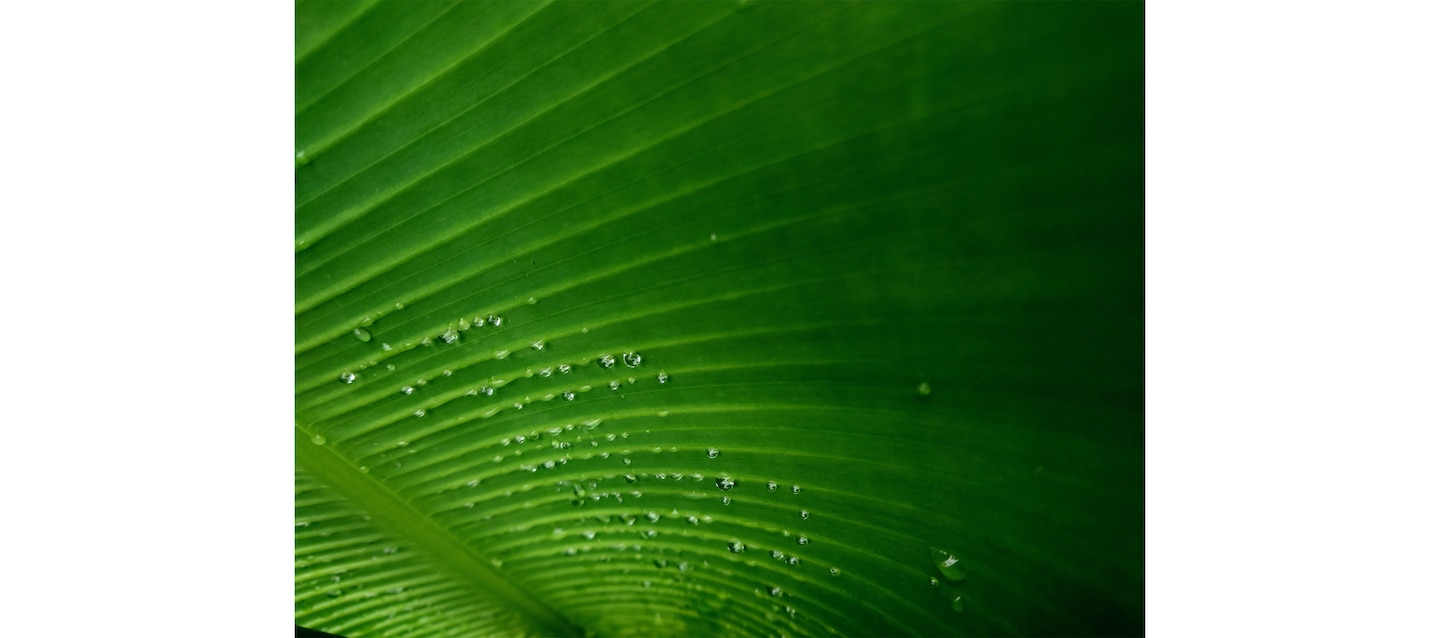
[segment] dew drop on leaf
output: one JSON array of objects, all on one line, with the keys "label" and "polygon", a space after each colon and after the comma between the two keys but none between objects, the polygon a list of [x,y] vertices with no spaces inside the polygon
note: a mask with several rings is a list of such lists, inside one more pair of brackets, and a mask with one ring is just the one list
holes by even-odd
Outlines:
[{"label": "dew drop on leaf", "polygon": [[804,536],[800,536],[796,538],[797,545],[806,545],[809,543],[809,539]]},{"label": "dew drop on leaf", "polygon": [[731,489],[735,486],[735,481],[729,477],[721,477],[716,479],[716,484],[719,489],[723,491],[727,491]]},{"label": "dew drop on leaf", "polygon": [[363,328],[357,328],[353,330],[353,336],[358,340],[362,342],[369,342],[372,338],[371,333]]},{"label": "dew drop on leaf", "polygon": [[642,359],[641,355],[635,352],[627,352],[622,355],[623,362],[627,367],[634,368],[641,364]]},{"label": "dew drop on leaf", "polygon": [[350,384],[355,380],[356,376],[355,374],[349,371],[344,371],[339,376],[339,380],[346,384]]},{"label": "dew drop on leaf", "polygon": [[966,575],[963,569],[959,564],[959,559],[951,553],[947,551],[932,547],[931,550],[931,557],[936,567],[945,578],[953,582],[958,582],[964,580]]},{"label": "dew drop on leaf", "polygon": [[321,445],[325,444],[327,440],[326,437],[321,434],[316,434],[311,437],[311,440],[314,444]]},{"label": "dew drop on leaf", "polygon": [[712,459],[718,457],[720,453],[718,449],[714,448],[707,448],[707,456]]}]

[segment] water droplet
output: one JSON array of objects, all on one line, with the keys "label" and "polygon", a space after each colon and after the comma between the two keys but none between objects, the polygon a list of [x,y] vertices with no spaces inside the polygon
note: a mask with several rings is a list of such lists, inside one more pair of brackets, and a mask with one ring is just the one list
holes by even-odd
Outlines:
[{"label": "water droplet", "polygon": [[916,389],[916,394],[918,398],[925,399],[931,395],[932,390],[930,384],[927,382],[921,382]]},{"label": "water droplet", "polygon": [[568,374],[571,370],[571,366],[567,364],[560,364],[558,367],[559,372],[563,374]]},{"label": "water droplet", "polygon": [[829,573],[833,576],[838,576],[842,573],[840,572],[842,571],[837,568],[833,567],[829,569]]},{"label": "water droplet", "polygon": [[568,548],[563,552],[568,556],[572,556],[576,555],[577,551],[575,548],[571,547],[572,548]]},{"label": "water droplet", "polygon": [[537,340],[531,344],[532,348],[537,351],[543,350],[545,348],[545,344],[544,340]]},{"label": "water droplet", "polygon": [[718,457],[720,453],[718,449],[712,448],[707,448],[707,456],[712,459]]},{"label": "water droplet", "polygon": [[717,236],[715,233],[711,233],[709,237],[710,241],[712,241],[712,242],[717,240]]},{"label": "water droplet", "polygon": [[372,338],[371,333],[363,328],[355,328],[352,333],[356,339],[362,342],[369,342]]},{"label": "water droplet", "polygon": [[479,482],[478,479],[473,479],[464,484],[468,487],[477,487]]},{"label": "water droplet", "polygon": [[[390,351],[394,349],[390,344],[386,343],[381,344],[383,351]],[[393,370],[394,366],[389,364],[389,369]]]},{"label": "water droplet", "polygon": [[809,512],[805,510],[800,510],[799,514],[802,519],[808,519],[810,516]]},{"label": "water droplet", "polygon": [[480,393],[489,396],[493,395],[495,391],[493,387],[485,386],[480,388]]},{"label": "water droplet", "polygon": [[692,525],[699,525],[699,519],[694,516],[686,516],[686,522]]},{"label": "water droplet", "polygon": [[537,373],[543,378],[548,378],[552,376],[552,370],[549,368],[544,368]]},{"label": "water droplet", "polygon": [[645,516],[648,521],[653,522],[659,522],[660,517],[657,513],[653,512],[648,512]]},{"label": "water droplet", "polygon": [[735,485],[735,481],[729,477],[721,477],[716,479],[715,483],[720,490],[725,491],[732,489]]},{"label": "water droplet", "polygon": [[603,368],[610,368],[614,366],[615,360],[614,356],[606,354],[607,355],[601,355],[599,359],[599,365]]},{"label": "water droplet", "polygon": [[410,386],[403,386],[400,390],[402,394],[409,395],[414,392],[414,388]]},{"label": "water droplet", "polygon": [[656,530],[651,529],[646,531],[641,535],[646,538],[654,538],[657,534]]},{"label": "water droplet", "polygon": [[612,391],[618,391],[621,387],[619,381],[611,381],[609,386]]},{"label": "water droplet", "polygon": [[418,417],[422,417],[425,416],[426,412],[424,409],[419,409],[414,412],[414,416]]},{"label": "water droplet", "polygon": [[503,349],[495,352],[493,356],[498,360],[507,358],[511,352],[507,349]]},{"label": "water droplet", "polygon": [[662,371],[657,374],[657,381],[661,384],[665,384],[669,378],[668,374]]},{"label": "water droplet", "polygon": [[537,298],[532,296],[527,299],[528,304],[535,304],[538,302]]},{"label": "water droplet", "polygon": [[732,503],[732,501],[730,497],[726,496],[722,496],[721,501],[723,506],[724,505],[728,505]]},{"label": "water droplet", "polygon": [[959,564],[959,560],[956,556],[949,552],[941,549],[932,547],[931,552],[932,559],[936,567],[945,578],[953,582],[963,581],[966,575],[963,569]]},{"label": "water droplet", "polygon": [[460,332],[452,325],[447,328],[447,330],[439,336],[441,340],[448,344],[454,344],[460,337]]},{"label": "water droplet", "polygon": [[772,481],[768,481],[766,485],[768,491],[773,492],[777,490],[778,484]]},{"label": "water droplet", "polygon": [[487,315],[486,321],[492,325],[497,327],[503,324],[503,318],[493,314]]},{"label": "water droplet", "polygon": [[352,383],[356,379],[356,375],[349,371],[345,371],[340,374],[339,378],[343,383],[348,384]]},{"label": "water droplet", "polygon": [[311,440],[314,444],[321,445],[325,444],[327,440],[325,436],[317,433],[312,436]]},{"label": "water droplet", "polygon": [[800,563],[800,559],[795,556],[790,556],[787,561],[790,566],[798,566]]},{"label": "water droplet", "polygon": [[798,495],[801,491],[801,487],[797,485],[792,485],[791,488],[792,494],[794,494]]},{"label": "water droplet", "polygon": [[641,364],[642,356],[635,352],[627,352],[622,355],[623,362],[627,367],[634,368]]},{"label": "water droplet", "polygon": [[409,441],[401,440],[396,443],[397,446],[401,447],[405,447],[409,445]]},{"label": "water droplet", "polygon": [[295,153],[295,162],[296,166],[304,166],[309,164],[310,159],[304,150],[300,150]]},{"label": "water droplet", "polygon": [[964,612],[964,608],[961,595],[956,594],[951,602],[951,607],[955,612],[962,613]]},{"label": "water droplet", "polygon": [[565,401],[573,401],[575,398],[575,393],[571,391],[565,391],[562,395]]},{"label": "water droplet", "polygon": [[931,587],[939,587],[940,582],[937,578],[933,576],[929,578],[929,583]]},{"label": "water droplet", "polygon": [[768,588],[769,595],[779,597],[784,593],[781,588],[777,586],[772,586]]},{"label": "water droplet", "polygon": [[677,566],[678,570],[682,572],[686,572],[690,571],[691,567],[689,563],[681,561]]},{"label": "water droplet", "polygon": [[796,538],[797,545],[806,545],[809,543],[809,539],[804,536],[800,536]]},{"label": "water droplet", "polygon": [[735,553],[742,553],[746,550],[746,546],[742,542],[736,541],[732,541],[728,546],[730,552]]},{"label": "water droplet", "polygon": [[442,371],[442,375],[447,377],[453,375],[453,371],[447,369]]},{"label": "water droplet", "polygon": [[383,547],[382,550],[384,554],[395,554],[399,549],[395,547]]}]

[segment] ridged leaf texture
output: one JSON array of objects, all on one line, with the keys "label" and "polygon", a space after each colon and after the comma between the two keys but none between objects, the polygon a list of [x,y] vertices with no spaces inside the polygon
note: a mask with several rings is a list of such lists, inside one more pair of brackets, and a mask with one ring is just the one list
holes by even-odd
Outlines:
[{"label": "ridged leaf texture", "polygon": [[295,623],[345,636],[1133,635],[1143,632],[1143,5],[1135,2],[301,2],[296,5],[295,114]]}]

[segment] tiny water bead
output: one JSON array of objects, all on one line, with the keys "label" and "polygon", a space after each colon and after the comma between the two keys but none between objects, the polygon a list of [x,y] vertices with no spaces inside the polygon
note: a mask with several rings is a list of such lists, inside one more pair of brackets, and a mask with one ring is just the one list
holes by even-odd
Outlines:
[{"label": "tiny water bead", "polygon": [[959,564],[959,559],[950,552],[932,546],[931,551],[931,557],[936,567],[945,578],[953,582],[958,582],[964,580],[966,575],[963,569]]},{"label": "tiny water bead", "polygon": [[792,494],[798,495],[801,491],[801,487],[797,485],[792,485],[791,488]]},{"label": "tiny water bead", "polygon": [[563,374],[567,374],[571,372],[571,366],[567,364],[560,364],[557,369]]},{"label": "tiny water bead", "polygon": [[353,383],[357,376],[352,372],[346,371],[339,374],[339,380],[344,383],[347,384]]},{"label": "tiny water bead", "polygon": [[358,340],[362,342],[367,342],[371,341],[372,337],[371,333],[363,328],[357,328],[353,330],[352,335]]},{"label": "tiny water bead", "polygon": [[929,583],[931,587],[939,587],[940,582],[937,578],[933,576],[929,578]]},{"label": "tiny water bead", "polygon": [[832,567],[829,569],[829,573],[833,576],[838,576],[842,573],[841,572],[838,568]]},{"label": "tiny water bead", "polygon": [[797,544],[803,546],[808,545],[809,541],[808,537],[803,536],[799,536],[796,540]]},{"label": "tiny water bead", "polygon": [[453,344],[460,338],[460,334],[454,325],[448,327],[446,331],[439,336],[446,344]]},{"label": "tiny water bead", "polygon": [[503,318],[493,314],[487,315],[486,321],[491,325],[496,327],[501,326],[503,322]]},{"label": "tiny water bead", "polygon": [[663,370],[657,374],[657,380],[659,384],[664,384],[668,381],[669,377]]},{"label": "tiny water bead", "polygon": [[962,613],[964,612],[964,608],[961,595],[957,594],[953,598],[951,602],[951,607],[955,612]]},{"label": "tiny water bead", "polygon": [[640,354],[635,352],[627,352],[622,355],[622,360],[627,367],[634,368],[640,365],[642,358]]},{"label": "tiny water bead", "polygon": [[742,542],[736,541],[732,541],[728,546],[729,551],[733,553],[742,553],[746,550],[746,546]]},{"label": "tiny water bead", "polygon": [[414,392],[414,388],[410,386],[403,386],[400,390],[402,394],[409,395]]},{"label": "tiny water bead", "polygon": [[325,436],[317,433],[312,436],[311,440],[314,444],[321,445],[325,444],[327,440]]},{"label": "tiny water bead", "polygon": [[808,519],[810,516],[809,512],[805,510],[800,510],[799,512],[800,518],[804,519]]},{"label": "tiny water bead", "polygon": [[708,448],[706,452],[709,459],[710,458],[717,458],[720,454],[719,450],[714,448]]},{"label": "tiny water bead", "polygon": [[531,344],[532,348],[537,351],[544,350],[545,346],[544,340],[537,340]]},{"label": "tiny water bead", "polygon": [[615,363],[615,359],[613,355],[602,355],[599,359],[599,365],[603,368],[612,368]]},{"label": "tiny water bead", "polygon": [[772,481],[768,481],[766,485],[768,491],[773,492],[777,490],[778,484]]},{"label": "tiny water bead", "polygon": [[609,388],[613,391],[618,391],[622,385],[617,381],[611,381],[609,384]]},{"label": "tiny water bead", "polygon": [[573,401],[575,398],[575,393],[571,391],[565,391],[562,395],[563,399],[567,401]]},{"label": "tiny water bead", "polygon": [[735,481],[729,477],[721,477],[716,479],[715,483],[720,490],[725,491],[732,489],[735,485]]}]

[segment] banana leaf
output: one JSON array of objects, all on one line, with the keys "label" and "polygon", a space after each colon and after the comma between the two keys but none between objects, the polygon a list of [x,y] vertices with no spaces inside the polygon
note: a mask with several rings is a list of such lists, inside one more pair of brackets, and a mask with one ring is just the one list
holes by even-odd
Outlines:
[{"label": "banana leaf", "polygon": [[1144,633],[1143,3],[1133,2],[539,2],[302,0],[295,5],[295,624],[339,636],[845,636],[1138,635]]}]

